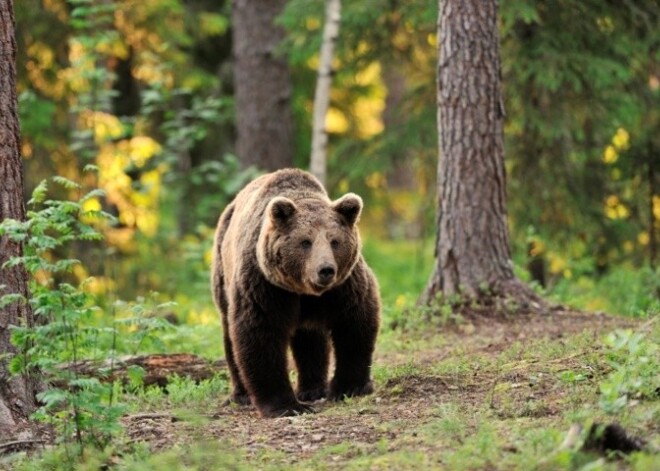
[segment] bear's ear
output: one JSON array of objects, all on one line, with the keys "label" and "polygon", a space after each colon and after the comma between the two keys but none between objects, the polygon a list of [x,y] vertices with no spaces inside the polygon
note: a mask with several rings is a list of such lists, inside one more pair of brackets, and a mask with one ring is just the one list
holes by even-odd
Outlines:
[{"label": "bear's ear", "polygon": [[279,196],[272,198],[267,207],[267,212],[273,222],[277,225],[282,225],[289,221],[296,211],[297,209],[293,201],[284,197]]},{"label": "bear's ear", "polygon": [[359,219],[363,206],[363,202],[360,196],[353,193],[348,193],[333,203],[333,209],[346,219],[349,225],[354,225]]}]

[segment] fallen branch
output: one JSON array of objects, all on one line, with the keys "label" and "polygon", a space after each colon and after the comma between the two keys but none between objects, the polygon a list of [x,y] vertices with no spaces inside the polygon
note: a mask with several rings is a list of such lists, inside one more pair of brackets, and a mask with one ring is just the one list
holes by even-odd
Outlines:
[{"label": "fallen branch", "polygon": [[10,452],[15,452],[22,449],[31,448],[36,444],[42,444],[46,442],[44,440],[36,439],[28,439],[24,440],[18,440],[2,443],[0,443],[0,454]]},{"label": "fallen branch", "polygon": [[151,420],[166,419],[172,421],[170,422],[175,422],[179,420],[178,418],[169,413],[143,413],[130,415],[124,417],[128,420],[134,421],[145,420]]},{"label": "fallen branch", "polygon": [[[145,386],[156,385],[163,387],[167,385],[170,377],[174,376],[185,377],[197,382],[211,378],[225,369],[225,359],[212,362],[193,354],[181,353],[176,354],[157,354],[137,356],[129,356],[105,360],[87,360],[61,365],[60,370],[64,372],[69,372],[74,376],[94,377],[103,382],[113,382],[118,379],[124,384],[129,384],[131,380],[130,370],[134,368],[142,368],[142,382]],[[68,380],[61,378],[56,378],[50,381],[55,387],[66,387]]]}]

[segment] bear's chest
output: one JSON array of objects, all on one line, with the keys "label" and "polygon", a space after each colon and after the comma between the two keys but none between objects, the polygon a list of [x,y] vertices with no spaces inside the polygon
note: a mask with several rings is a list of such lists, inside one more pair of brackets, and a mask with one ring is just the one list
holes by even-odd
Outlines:
[{"label": "bear's chest", "polygon": [[310,296],[302,295],[300,298],[300,309],[298,323],[300,327],[327,327],[330,320],[332,308],[330,299],[326,296]]}]

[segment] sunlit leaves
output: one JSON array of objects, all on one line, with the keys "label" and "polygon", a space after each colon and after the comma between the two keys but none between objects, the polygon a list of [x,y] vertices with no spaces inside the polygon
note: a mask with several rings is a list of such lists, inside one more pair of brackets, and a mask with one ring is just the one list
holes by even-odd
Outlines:
[{"label": "sunlit leaves", "polygon": [[[641,231],[649,226],[648,172],[653,158],[649,148],[649,139],[657,119],[653,117],[657,104],[646,88],[652,58],[653,2],[608,4],[604,2],[563,0],[555,6],[533,0],[517,0],[501,3],[504,86],[508,114],[507,139],[510,213],[520,228],[531,224],[561,246],[557,252],[566,252],[566,247],[581,247],[582,251],[573,253],[569,265],[598,253],[596,266],[584,266],[589,273],[623,257],[641,262],[647,249],[637,239]],[[523,18],[519,12],[534,9],[537,13]]]},{"label": "sunlit leaves", "polygon": [[626,219],[630,214],[630,212],[626,205],[622,203],[617,195],[611,195],[606,198],[605,203],[605,214],[611,219]]},{"label": "sunlit leaves", "polygon": [[615,147],[611,145],[608,145],[603,153],[602,159],[604,163],[609,164],[616,162],[618,158],[618,154]]},{"label": "sunlit leaves", "polygon": [[47,195],[47,191],[48,189],[46,180],[43,180],[36,186],[32,194],[32,198],[28,202],[29,205],[35,205],[33,204],[43,203]]},{"label": "sunlit leaves", "polygon": [[75,7],[71,11],[70,18],[70,22],[74,28],[100,28],[109,24],[111,17],[110,15],[117,9],[118,4],[113,2],[98,2],[94,0],[69,0],[67,1]]},{"label": "sunlit leaves", "polygon": [[201,12],[198,17],[199,19],[199,27],[202,32],[207,35],[221,35],[226,33],[229,26],[229,21],[227,17],[218,13],[212,12]]}]

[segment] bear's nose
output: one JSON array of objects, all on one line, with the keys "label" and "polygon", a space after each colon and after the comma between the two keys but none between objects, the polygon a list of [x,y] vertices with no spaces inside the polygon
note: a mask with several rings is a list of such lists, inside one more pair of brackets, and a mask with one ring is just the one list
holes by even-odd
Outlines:
[{"label": "bear's nose", "polygon": [[318,271],[318,278],[320,283],[324,284],[328,284],[334,279],[335,273],[335,268],[331,265],[323,265]]}]

